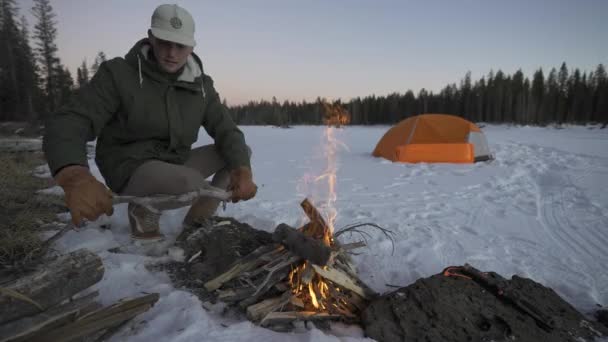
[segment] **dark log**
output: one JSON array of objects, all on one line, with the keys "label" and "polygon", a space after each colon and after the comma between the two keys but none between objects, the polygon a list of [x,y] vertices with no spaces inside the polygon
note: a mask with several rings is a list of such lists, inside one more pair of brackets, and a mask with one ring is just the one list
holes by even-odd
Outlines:
[{"label": "dark log", "polygon": [[[100,281],[104,273],[104,268],[101,259],[95,254],[83,248],[74,252],[61,256],[37,270],[32,274],[20,278],[11,283],[4,286],[6,289],[14,291],[29,298],[46,309],[57,304]],[[38,307],[28,302],[5,295],[0,295],[0,324],[14,320],[18,318],[35,314],[41,311]]]},{"label": "dark log", "polygon": [[98,290],[87,295],[60,305],[58,305],[38,314],[15,320],[0,326],[0,342],[14,341],[18,341],[32,335],[35,331],[37,334],[49,330],[75,320],[77,316],[86,314],[101,307],[102,306],[94,301],[98,295]]},{"label": "dark log", "polygon": [[282,244],[294,254],[299,256],[304,259],[309,261],[314,264],[321,266],[325,266],[328,262],[332,251],[330,247],[325,245],[321,240],[317,240],[310,237],[290,226],[285,224],[280,224],[275,229],[273,236],[274,241]]},{"label": "dark log", "polygon": [[26,152],[41,151],[42,147],[42,139],[12,138],[2,138],[0,141],[0,152]]}]

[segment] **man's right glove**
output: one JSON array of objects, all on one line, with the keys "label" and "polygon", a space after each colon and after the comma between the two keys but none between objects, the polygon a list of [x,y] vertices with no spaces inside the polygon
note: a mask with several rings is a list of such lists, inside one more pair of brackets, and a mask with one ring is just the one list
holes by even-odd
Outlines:
[{"label": "man's right glove", "polygon": [[111,191],[107,188],[92,175],[86,167],[79,165],[70,165],[60,170],[55,177],[56,182],[62,187],[65,193],[65,202],[70,211],[73,223],[78,226],[82,223],[83,218],[93,221],[103,214],[109,215],[113,215],[112,195]]},{"label": "man's right glove", "polygon": [[232,202],[235,203],[241,200],[245,201],[250,199],[254,197],[257,192],[257,185],[253,182],[251,169],[247,167],[240,167],[235,169],[230,172],[230,182],[228,188],[229,191],[232,191]]}]

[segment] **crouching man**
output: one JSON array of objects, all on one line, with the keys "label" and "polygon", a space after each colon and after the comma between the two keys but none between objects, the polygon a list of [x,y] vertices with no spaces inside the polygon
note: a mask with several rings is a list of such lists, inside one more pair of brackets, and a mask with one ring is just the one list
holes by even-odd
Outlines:
[{"label": "crouching man", "polygon": [[[231,119],[214,88],[212,79],[204,72],[201,59],[192,52],[195,45],[193,18],[186,10],[176,5],[161,5],[153,12],[148,37],[137,42],[124,58],[116,58],[102,63],[90,82],[48,120],[44,140],[44,151],[53,176],[65,192],[65,200],[75,224],[80,224],[84,218],[94,220],[103,214],[112,215],[112,192],[123,195],[144,196],[163,194],[176,195],[196,190],[204,185],[207,177],[213,175],[211,185],[232,191],[232,201],[248,200],[256,195],[257,187],[253,181],[250,160],[251,152],[245,142],[244,136]],[[162,239],[159,229],[160,211],[153,211],[132,202],[127,209],[133,238],[151,240]],[[202,197],[195,201],[184,219],[184,224],[191,225],[213,215],[219,204],[217,199]],[[97,143],[95,160],[109,188],[95,179],[89,171],[86,154],[86,142],[96,139]],[[192,149],[201,125],[214,140],[214,144]]]}]

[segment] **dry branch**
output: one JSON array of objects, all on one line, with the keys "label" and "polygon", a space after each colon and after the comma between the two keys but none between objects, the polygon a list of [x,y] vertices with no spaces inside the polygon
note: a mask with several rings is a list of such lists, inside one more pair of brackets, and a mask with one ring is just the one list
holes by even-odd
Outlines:
[{"label": "dry branch", "polygon": [[193,201],[200,197],[211,197],[223,201],[227,201],[231,199],[232,193],[205,183],[205,185],[197,190],[183,194],[177,195],[158,195],[143,197],[116,195],[113,198],[113,204],[117,204],[129,202],[137,203],[154,211],[172,209],[192,204]]}]

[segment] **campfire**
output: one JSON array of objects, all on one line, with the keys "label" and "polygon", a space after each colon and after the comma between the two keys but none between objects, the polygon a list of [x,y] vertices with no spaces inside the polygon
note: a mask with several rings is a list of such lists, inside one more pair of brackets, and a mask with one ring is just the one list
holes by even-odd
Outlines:
[{"label": "campfire", "polygon": [[305,199],[301,205],[310,222],[297,229],[281,223],[276,228],[272,239],[277,243],[262,246],[234,263],[227,271],[204,284],[207,291],[216,291],[219,300],[235,304],[246,310],[249,319],[265,327],[281,330],[295,321],[318,321],[337,320],[350,323],[358,323],[361,312],[375,293],[359,280],[348,253],[357,248],[365,246],[363,241],[342,245],[335,238],[330,228],[322,216],[309,200]]},{"label": "campfire", "polygon": [[[309,199],[302,201],[301,205],[309,222],[297,229],[284,224],[277,226],[273,234],[274,244],[263,246],[237,261],[224,273],[205,283],[205,288],[210,291],[215,291],[221,301],[237,304],[246,311],[249,319],[266,327],[281,330],[295,321],[320,321],[337,320],[353,323],[359,321],[360,314],[368,302],[375,295],[358,277],[348,254],[355,249],[365,246],[364,240],[348,244],[339,244],[334,233],[334,222],[337,215],[334,205],[337,198],[335,189],[336,179],[336,151],[340,143],[334,136],[334,129],[349,123],[350,114],[338,104],[329,104],[324,101],[325,145],[326,169],[321,175],[315,178],[316,182],[327,181],[328,194],[324,208],[326,212],[327,221]],[[352,226],[340,232],[352,231],[358,226]]]}]

